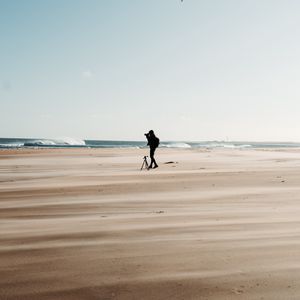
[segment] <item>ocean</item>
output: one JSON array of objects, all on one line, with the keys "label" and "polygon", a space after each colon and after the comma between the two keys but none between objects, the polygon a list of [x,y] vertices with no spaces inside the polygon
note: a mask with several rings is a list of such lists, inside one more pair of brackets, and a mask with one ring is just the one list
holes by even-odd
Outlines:
[{"label": "ocean", "polygon": [[[71,138],[55,139],[50,139],[14,138],[0,138],[0,149],[17,148],[143,148],[147,147],[147,141],[124,141],[102,140],[80,140]],[[214,141],[188,142],[184,141],[160,141],[160,147],[165,148],[227,148],[231,149],[238,148],[236,149],[259,148],[295,148],[300,147],[300,143],[290,142],[254,142]]]}]

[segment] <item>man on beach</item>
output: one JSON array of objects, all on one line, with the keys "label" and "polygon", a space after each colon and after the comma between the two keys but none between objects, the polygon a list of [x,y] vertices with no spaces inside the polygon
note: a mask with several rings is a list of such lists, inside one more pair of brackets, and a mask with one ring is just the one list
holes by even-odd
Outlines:
[{"label": "man on beach", "polygon": [[[145,134],[146,138],[147,138],[148,144],[147,144],[150,148],[150,154],[151,162],[149,168],[157,168],[158,166],[155,160],[154,155],[155,151],[159,144],[159,138],[156,137],[153,130],[150,130],[149,132]],[[154,163],[154,167],[153,165]]]}]

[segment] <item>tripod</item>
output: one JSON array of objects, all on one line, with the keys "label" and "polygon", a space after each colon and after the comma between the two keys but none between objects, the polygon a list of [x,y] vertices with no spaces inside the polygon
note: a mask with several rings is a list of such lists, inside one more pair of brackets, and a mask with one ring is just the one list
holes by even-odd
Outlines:
[{"label": "tripod", "polygon": [[144,156],[143,158],[143,162],[140,170],[142,170],[144,168],[148,170],[149,170],[148,162],[147,161],[147,157],[149,156]]}]

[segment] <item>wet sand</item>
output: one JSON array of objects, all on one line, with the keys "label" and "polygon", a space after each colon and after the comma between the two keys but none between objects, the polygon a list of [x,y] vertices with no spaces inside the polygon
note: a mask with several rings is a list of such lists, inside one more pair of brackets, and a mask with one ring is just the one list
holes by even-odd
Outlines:
[{"label": "wet sand", "polygon": [[227,149],[221,150],[161,149],[157,150],[158,169],[148,171],[140,169],[145,149],[23,149],[23,150],[0,150],[0,299],[42,300],[47,299],[131,299],[165,299],[300,299],[300,293],[300,187],[300,149],[250,150]]}]

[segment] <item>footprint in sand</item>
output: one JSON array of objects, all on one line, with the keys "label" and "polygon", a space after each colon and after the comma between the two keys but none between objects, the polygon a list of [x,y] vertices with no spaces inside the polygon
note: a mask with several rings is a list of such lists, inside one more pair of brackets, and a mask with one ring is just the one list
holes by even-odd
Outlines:
[{"label": "footprint in sand", "polygon": [[231,290],[233,291],[232,292],[236,294],[240,294],[245,293],[243,292],[245,291],[240,288],[235,288]]}]

